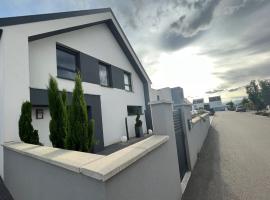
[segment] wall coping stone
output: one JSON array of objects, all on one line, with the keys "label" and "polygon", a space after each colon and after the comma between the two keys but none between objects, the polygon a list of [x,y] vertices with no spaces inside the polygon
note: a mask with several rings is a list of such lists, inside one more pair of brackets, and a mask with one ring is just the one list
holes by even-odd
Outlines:
[{"label": "wall coping stone", "polygon": [[195,124],[201,121],[202,119],[203,118],[208,116],[210,114],[207,113],[205,113],[192,119],[192,123]]},{"label": "wall coping stone", "polygon": [[50,164],[70,170],[76,173],[80,173],[104,182],[120,172],[144,156],[169,140],[169,136],[163,135],[154,135],[150,137],[132,145],[118,151],[109,155],[105,156],[95,154],[73,151],[50,147],[44,146],[34,145],[21,142],[8,142],[3,145],[6,149],[37,159]]},{"label": "wall coping stone", "polygon": [[173,102],[169,100],[162,100],[158,101],[152,101],[147,104],[151,105],[164,104],[173,104]]}]

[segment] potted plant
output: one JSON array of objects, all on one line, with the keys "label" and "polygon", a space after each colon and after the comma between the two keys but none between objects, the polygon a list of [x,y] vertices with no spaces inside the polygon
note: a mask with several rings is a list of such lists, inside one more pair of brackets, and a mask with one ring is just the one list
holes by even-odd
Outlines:
[{"label": "potted plant", "polygon": [[137,114],[135,126],[135,133],[137,138],[138,136],[138,138],[143,136],[142,121],[140,119],[140,114]]}]

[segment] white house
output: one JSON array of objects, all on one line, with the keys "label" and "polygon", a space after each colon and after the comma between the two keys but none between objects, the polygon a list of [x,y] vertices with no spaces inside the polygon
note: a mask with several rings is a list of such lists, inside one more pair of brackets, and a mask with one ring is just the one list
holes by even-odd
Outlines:
[{"label": "white house", "polygon": [[204,109],[204,99],[202,98],[198,99],[194,99],[193,101],[193,105],[195,110]]},{"label": "white house", "polygon": [[[150,80],[110,8],[92,10],[47,14],[6,18],[0,18],[0,139],[1,145],[5,142],[19,140],[18,129],[18,122],[22,102],[26,100],[31,101],[33,108],[32,115],[34,128],[39,131],[40,142],[51,146],[49,139],[49,125],[50,115],[48,109],[47,89],[49,76],[51,75],[57,78],[59,89],[66,89],[69,93],[69,100],[74,86],[74,77],[76,72],[80,72],[82,77],[84,93],[88,108],[89,117],[96,120],[96,136],[99,142],[96,148],[97,152],[106,146],[120,141],[121,136],[129,134],[132,138],[135,134],[134,126],[136,113],[140,111],[143,124],[143,129],[145,133],[152,127],[151,112],[148,104],[149,100]],[[3,151],[1,146],[0,151],[0,171],[3,175]]]},{"label": "white house", "polygon": [[174,105],[184,104],[185,102],[184,93],[182,88],[180,87],[176,87],[172,88],[166,87],[167,88],[155,89],[151,89],[150,92],[150,99],[152,102],[157,101],[168,101],[173,102]]},{"label": "white house", "polygon": [[215,96],[213,97],[209,97],[209,106],[210,108],[215,110],[216,111],[225,111],[226,108],[227,107],[223,105],[221,99],[221,97],[219,96]]}]

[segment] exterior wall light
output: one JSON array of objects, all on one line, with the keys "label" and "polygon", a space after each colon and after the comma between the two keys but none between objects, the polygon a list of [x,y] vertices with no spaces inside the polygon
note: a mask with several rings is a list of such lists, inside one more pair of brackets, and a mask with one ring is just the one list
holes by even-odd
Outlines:
[{"label": "exterior wall light", "polygon": [[44,117],[44,110],[42,109],[36,109],[36,119],[43,119]]}]

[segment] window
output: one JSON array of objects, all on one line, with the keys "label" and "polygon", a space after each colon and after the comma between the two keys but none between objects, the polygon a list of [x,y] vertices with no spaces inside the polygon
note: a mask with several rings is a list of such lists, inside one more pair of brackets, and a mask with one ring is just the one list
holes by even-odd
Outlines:
[{"label": "window", "polygon": [[62,47],[57,47],[57,76],[62,78],[71,79],[74,81],[78,66],[77,57],[77,53],[74,52],[70,50],[66,49]]},{"label": "window", "polygon": [[142,106],[127,106],[128,115],[130,116],[139,114],[142,115]]},{"label": "window", "polygon": [[132,91],[131,80],[131,75],[130,74],[125,72],[124,75],[124,86],[125,90],[130,91]]},{"label": "window", "polygon": [[101,63],[99,64],[99,68],[100,84],[103,86],[110,86],[109,75],[109,66],[105,65]]}]

